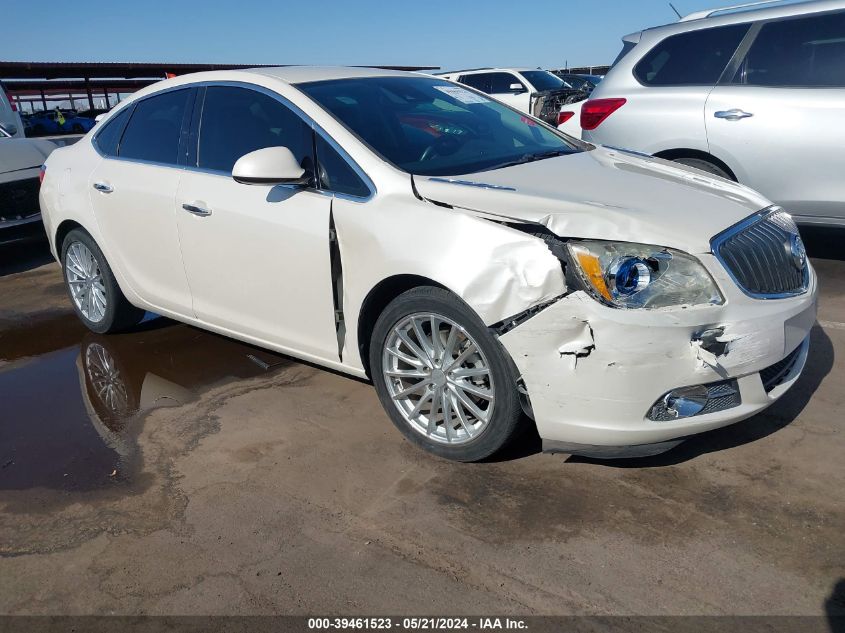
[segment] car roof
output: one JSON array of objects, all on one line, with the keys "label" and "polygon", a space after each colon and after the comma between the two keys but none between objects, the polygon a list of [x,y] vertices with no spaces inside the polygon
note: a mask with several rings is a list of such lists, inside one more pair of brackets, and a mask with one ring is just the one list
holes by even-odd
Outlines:
[{"label": "car roof", "polygon": [[[797,16],[841,9],[845,9],[845,0],[812,0],[774,6],[768,6],[779,0],[769,3],[754,3],[745,5],[727,6],[693,13],[674,23],[653,27],[639,32],[644,34],[664,36],[704,28],[769,19]],[[640,33],[634,33],[622,39],[627,39],[635,36]],[[764,6],[755,6],[760,4]]]},{"label": "car roof", "polygon": [[544,70],[540,68],[520,67],[492,67],[490,68],[481,68],[460,70],[456,70],[443,73],[438,73],[438,75],[472,74],[488,73],[493,72],[514,72],[537,71]]},{"label": "car roof", "polygon": [[293,84],[340,79],[370,77],[397,76],[407,76],[415,74],[407,71],[390,70],[381,68],[361,67],[329,66],[284,66],[282,67],[262,67],[231,71],[237,73],[245,73],[262,75],[280,80],[286,83]]}]

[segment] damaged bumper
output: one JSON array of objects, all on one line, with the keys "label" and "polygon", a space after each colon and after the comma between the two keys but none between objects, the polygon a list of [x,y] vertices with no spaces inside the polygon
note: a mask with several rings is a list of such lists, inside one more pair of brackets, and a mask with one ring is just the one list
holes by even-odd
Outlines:
[{"label": "damaged bumper", "polygon": [[[758,413],[780,398],[799,377],[807,358],[810,331],[816,319],[816,276],[811,270],[809,291],[798,297],[768,301],[751,299],[724,282],[727,298],[726,305],[652,310],[620,310],[603,306],[581,291],[568,295],[499,338],[521,373],[540,435],[547,450],[614,457],[655,454],[673,447],[684,437],[735,423]],[[719,278],[721,266],[709,255],[700,259]]]}]

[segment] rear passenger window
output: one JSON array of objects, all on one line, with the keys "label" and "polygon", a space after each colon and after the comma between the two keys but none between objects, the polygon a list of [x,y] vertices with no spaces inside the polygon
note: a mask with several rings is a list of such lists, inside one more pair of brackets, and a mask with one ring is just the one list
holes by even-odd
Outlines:
[{"label": "rear passenger window", "polygon": [[491,81],[490,83],[491,74],[487,73],[481,73],[477,74],[460,76],[459,82],[486,93],[491,93]]},{"label": "rear passenger window", "polygon": [[202,168],[230,173],[236,161],[245,154],[267,147],[286,146],[306,170],[313,173],[312,129],[294,112],[276,99],[257,91],[245,88],[213,86],[207,89],[203,108],[199,135],[198,166]]},{"label": "rear passenger window", "polygon": [[845,12],[767,23],[763,25],[736,77],[734,82],[760,86],[823,87],[845,87]]},{"label": "rear passenger window", "polygon": [[748,23],[729,26],[705,29],[675,35],[667,38],[655,46],[636,66],[634,72],[639,81],[644,84],[654,86],[699,85],[715,85],[734,54],[739,44],[750,28]]},{"label": "rear passenger window", "polygon": [[141,100],[137,104],[120,142],[119,157],[125,158],[150,161],[167,164],[177,164],[179,143],[183,119],[191,92],[190,88],[168,92]]},{"label": "rear passenger window", "polygon": [[116,157],[118,154],[118,145],[129,117],[129,113],[132,109],[131,105],[124,108],[105,123],[103,128],[98,132],[95,138],[96,145],[102,154],[111,157]]},{"label": "rear passenger window", "polygon": [[359,197],[367,197],[371,193],[368,187],[348,162],[321,136],[317,135],[316,141],[319,184],[322,189]]}]

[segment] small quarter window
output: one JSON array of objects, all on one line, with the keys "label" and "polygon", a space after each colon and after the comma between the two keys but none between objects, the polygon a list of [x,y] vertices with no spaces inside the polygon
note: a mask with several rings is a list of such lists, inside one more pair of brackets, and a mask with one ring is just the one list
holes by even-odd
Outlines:
[{"label": "small quarter window", "polygon": [[724,71],[749,28],[749,23],[697,30],[668,37],[651,49],[635,67],[634,74],[641,83],[652,86],[703,85],[715,85]]},{"label": "small quarter window", "polygon": [[190,88],[167,92],[141,100],[137,104],[119,144],[119,157],[176,165],[178,161],[178,150],[183,119],[191,92]]},{"label": "small quarter window", "polygon": [[358,197],[367,197],[372,192],[348,162],[318,133],[316,141],[317,150],[318,176],[320,188],[331,191]]},{"label": "small quarter window", "polygon": [[118,154],[118,146],[122,135],[129,117],[132,107],[131,105],[124,108],[118,113],[105,122],[104,127],[96,134],[95,141],[97,147],[102,154],[111,157],[116,157]]}]

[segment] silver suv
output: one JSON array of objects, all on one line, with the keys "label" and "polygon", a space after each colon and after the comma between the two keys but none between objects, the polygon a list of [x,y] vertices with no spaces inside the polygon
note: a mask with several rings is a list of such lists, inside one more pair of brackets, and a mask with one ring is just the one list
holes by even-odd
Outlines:
[{"label": "silver suv", "polygon": [[798,222],[845,226],[845,60],[845,0],[822,0],[748,10],[748,5],[700,12],[684,17],[677,23],[650,29],[623,37],[624,47],[608,75],[582,107],[581,120],[584,140],[631,149],[690,165],[755,188],[790,212]]}]

